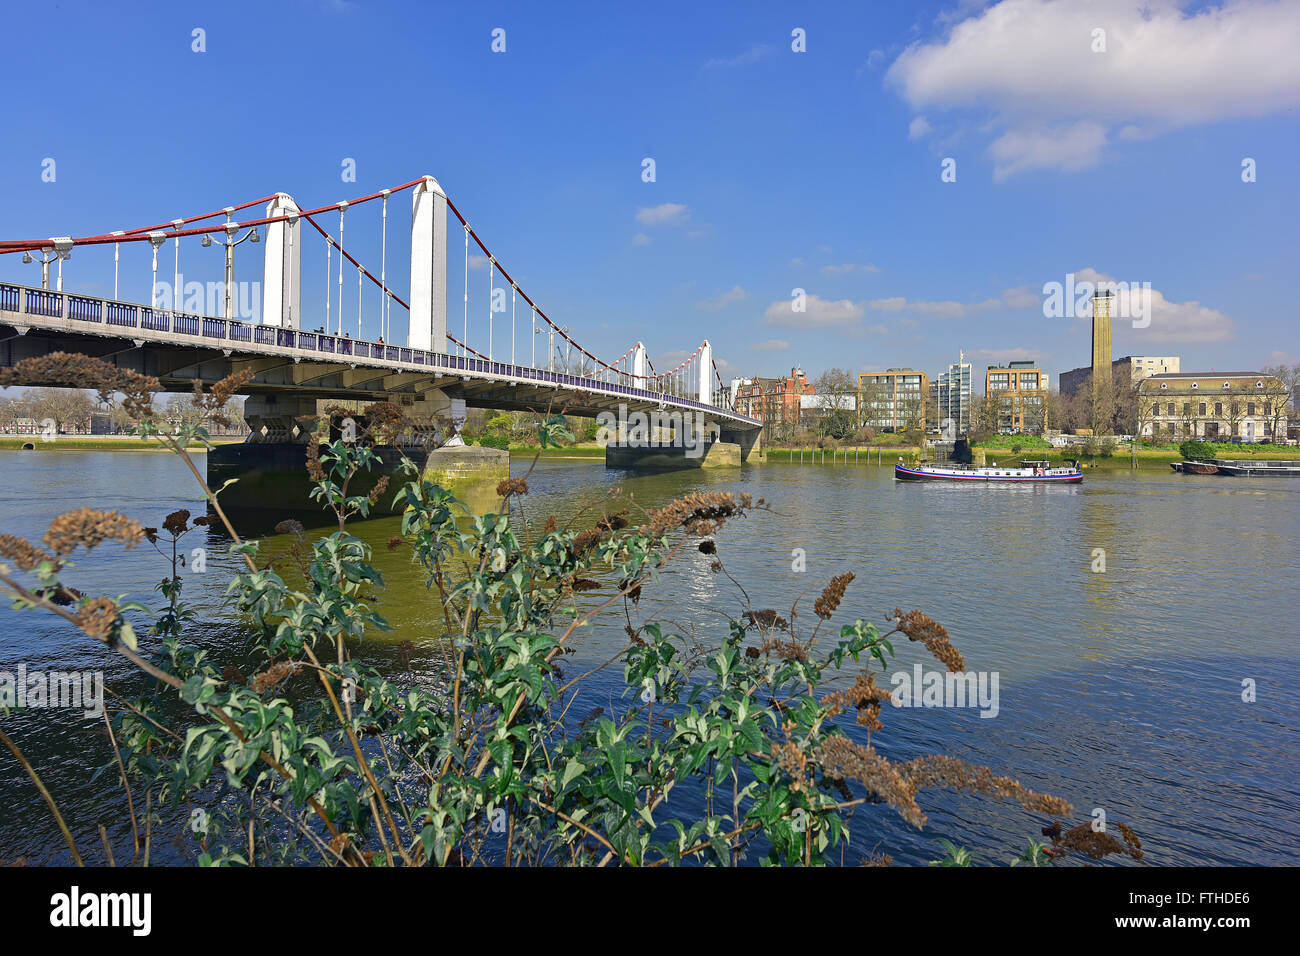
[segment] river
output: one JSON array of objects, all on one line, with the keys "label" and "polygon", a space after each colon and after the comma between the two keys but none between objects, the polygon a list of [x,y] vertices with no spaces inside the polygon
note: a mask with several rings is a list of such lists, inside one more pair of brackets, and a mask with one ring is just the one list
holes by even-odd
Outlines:
[{"label": "river", "polygon": [[[554,514],[562,523],[606,506],[616,488],[642,508],[654,507],[692,490],[736,489],[766,498],[774,510],[728,524],[717,540],[728,569],[761,605],[784,613],[806,588],[806,607],[832,574],[855,572],[836,622],[862,617],[881,623],[890,610],[919,608],[946,625],[971,670],[998,674],[998,716],[984,720],[975,709],[886,709],[875,743],[894,760],[939,751],[981,763],[1075,803],[1080,822],[1097,807],[1139,832],[1150,864],[1300,864],[1300,713],[1296,637],[1300,483],[1284,479],[1211,478],[1119,469],[1093,471],[1079,486],[983,488],[897,483],[889,467],[758,464],[731,471],[637,475],[606,470],[600,461],[546,461],[537,466],[525,504],[531,520]],[[151,526],[179,507],[202,512],[194,484],[179,461],[163,453],[45,451],[0,453],[0,530],[39,540],[52,517],[84,505],[119,510]],[[88,858],[103,859],[96,828],[102,822],[123,846],[123,795],[113,773],[89,776],[113,757],[98,723],[66,710],[28,710],[1,718],[54,793]],[[920,799],[930,823],[918,832],[881,806],[856,813],[846,862],[856,862],[878,848],[912,865],[938,858],[941,836],[974,849],[977,863],[1006,863],[1045,822],[1011,805],[931,791]],[[399,641],[415,642],[414,679],[432,673],[440,611],[405,552],[385,549],[399,521],[383,517],[351,526],[372,545],[387,586],[379,607],[397,631],[368,637],[360,654],[395,673],[401,670]],[[136,679],[129,668],[85,636],[47,613],[11,611],[0,607],[0,670],[104,670],[109,687]],[[741,605],[734,586],[708,569],[712,559],[693,550],[644,600],[641,608],[715,643]],[[9,753],[0,750],[0,861],[60,862],[68,856],[42,800]],[[167,565],[147,545],[127,553],[112,544],[78,557],[68,580],[87,594],[130,594],[152,606]],[[199,529],[183,539],[187,548],[208,547],[207,573],[187,573],[186,594],[216,655],[240,640],[225,591],[233,563],[215,532]],[[622,646],[621,616],[579,633],[570,669],[607,658]],[[918,646],[902,640],[890,672],[933,663]],[[620,693],[619,671],[609,670],[597,690]],[[1254,683],[1255,702],[1242,701],[1246,680]]]}]

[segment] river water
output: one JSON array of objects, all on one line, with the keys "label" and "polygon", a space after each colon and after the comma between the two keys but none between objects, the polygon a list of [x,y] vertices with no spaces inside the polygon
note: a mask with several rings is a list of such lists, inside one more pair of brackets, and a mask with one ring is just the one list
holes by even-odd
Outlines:
[{"label": "river water", "polygon": [[[785,612],[805,589],[802,621],[812,621],[810,603],[833,573],[856,573],[835,622],[866,618],[881,624],[890,610],[919,608],[945,624],[971,670],[998,674],[998,716],[984,720],[975,709],[886,709],[875,744],[893,760],[939,751],[980,763],[1076,804],[1079,823],[1096,808],[1132,826],[1142,837],[1150,864],[1300,864],[1300,709],[1295,572],[1300,563],[1300,483],[1284,479],[1228,479],[1120,469],[1089,472],[1082,486],[976,488],[894,482],[890,467],[753,464],[736,471],[636,475],[606,470],[600,461],[549,461],[538,464],[525,503],[530,519],[589,524],[617,489],[637,507],[653,508],[689,491],[733,489],[764,497],[775,510],[730,523],[717,539],[722,558],[758,606]],[[0,453],[0,530],[39,540],[52,517],[81,506],[115,508],[154,527],[178,507],[202,513],[192,478],[170,454],[44,451]],[[90,775],[113,758],[99,722],[65,710],[27,710],[1,718],[61,805],[87,858],[103,860],[96,829],[103,822],[122,853],[125,813],[115,774]],[[920,798],[930,823],[918,832],[881,806],[857,812],[846,863],[883,849],[902,864],[940,857],[940,836],[973,849],[979,863],[1006,863],[1045,822],[1013,806],[932,790]],[[403,670],[397,643],[409,639],[416,644],[411,680],[432,675],[440,609],[405,553],[386,550],[398,519],[382,518],[351,526],[371,544],[387,585],[379,607],[397,631],[368,637],[360,655],[395,673]],[[79,632],[47,614],[15,611],[0,607],[0,670],[104,670],[108,686],[138,692],[131,670]],[[743,605],[736,589],[693,549],[642,602],[642,610],[714,644]],[[61,861],[68,856],[40,797],[7,751],[0,751],[0,860]],[[199,528],[184,539],[187,548],[208,547],[207,573],[187,573],[186,594],[217,657],[239,644],[239,628],[224,592],[233,564],[217,534]],[[168,567],[147,545],[127,553],[110,544],[79,558],[68,580],[87,594],[131,594],[155,607],[162,598],[151,590]],[[568,671],[605,659],[623,646],[622,617],[612,616],[578,634]],[[889,673],[935,664],[918,646],[902,639]],[[621,694],[620,670],[601,673],[594,694]],[[182,858],[160,840],[158,859]],[[1245,681],[1253,682],[1256,700],[1242,701]]]}]

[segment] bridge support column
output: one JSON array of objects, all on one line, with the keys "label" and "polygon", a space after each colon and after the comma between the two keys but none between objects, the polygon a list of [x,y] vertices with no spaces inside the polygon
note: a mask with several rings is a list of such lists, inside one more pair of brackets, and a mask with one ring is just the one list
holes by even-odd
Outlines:
[{"label": "bridge support column", "polygon": [[699,392],[698,401],[703,404],[712,405],[713,385],[713,366],[711,345],[706,339],[702,345],[699,363],[700,368],[699,379]]},{"label": "bridge support column", "polygon": [[266,218],[284,215],[290,217],[288,221],[269,223],[266,228],[263,289],[264,295],[262,314],[264,324],[288,328],[300,328],[300,280],[302,251],[300,229],[299,208],[292,198],[284,193],[278,193],[266,209]]},{"label": "bridge support column", "polygon": [[460,445],[437,448],[429,452],[424,465],[423,478],[447,490],[466,506],[466,510],[473,515],[497,511],[501,502],[496,490],[498,484],[510,475],[510,456],[508,451],[489,447]]},{"label": "bridge support column", "polygon": [[722,430],[720,434],[723,441],[735,443],[740,450],[740,457],[742,461],[748,461],[755,452],[762,452],[762,432],[761,428],[750,429]]},{"label": "bridge support column", "polygon": [[409,347],[447,353],[447,301],[446,234],[447,198],[440,185],[431,177],[425,177],[422,183],[413,189],[412,214],[409,329],[408,340]]},{"label": "bridge support column", "polygon": [[[252,395],[247,398],[244,408],[244,417],[251,430],[246,443],[258,444],[287,443],[305,445],[309,437],[308,431],[300,425],[297,419],[303,416],[315,416],[317,412],[317,399],[288,394],[273,395]],[[299,434],[293,434],[296,427]]]},{"label": "bridge support column", "polygon": [[611,442],[605,446],[606,468],[625,469],[639,471],[655,471],[739,467],[742,461],[740,446],[732,442],[717,441],[692,445],[680,442],[658,443],[635,442],[625,443]]}]

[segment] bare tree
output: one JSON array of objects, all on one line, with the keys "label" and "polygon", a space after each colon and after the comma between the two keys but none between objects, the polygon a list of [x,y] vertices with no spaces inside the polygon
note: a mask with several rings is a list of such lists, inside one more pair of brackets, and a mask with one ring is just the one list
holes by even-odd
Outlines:
[{"label": "bare tree", "polygon": [[1287,366],[1280,365],[1263,368],[1265,387],[1263,397],[1265,405],[1265,415],[1269,421],[1271,434],[1274,441],[1286,439],[1285,423],[1289,413],[1296,414],[1296,405],[1300,400],[1300,365]]},{"label": "bare tree", "polygon": [[84,428],[88,430],[90,417],[96,405],[89,392],[79,389],[41,387],[27,390],[23,397],[30,410],[31,417],[41,421],[48,419],[53,421],[60,432],[70,429]]}]

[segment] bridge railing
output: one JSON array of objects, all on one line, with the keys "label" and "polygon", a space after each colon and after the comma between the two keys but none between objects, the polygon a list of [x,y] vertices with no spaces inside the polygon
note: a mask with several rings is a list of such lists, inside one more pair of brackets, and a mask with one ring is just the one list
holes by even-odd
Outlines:
[{"label": "bridge railing", "polygon": [[757,420],[738,412],[720,400],[711,405],[659,391],[577,375],[459,355],[374,343],[345,336],[256,324],[103,299],[0,283],[0,311],[99,324],[116,329],[137,329],[188,336],[217,343],[287,348],[332,357],[347,356],[457,372],[469,372],[600,392],[604,394],[660,402],[722,413],[757,424]]}]

